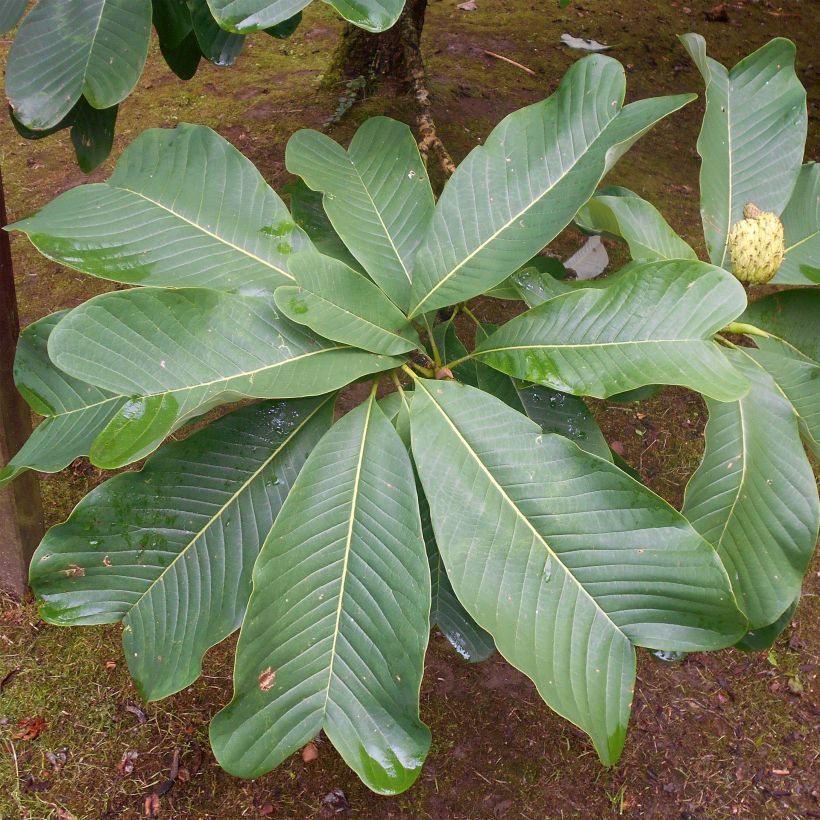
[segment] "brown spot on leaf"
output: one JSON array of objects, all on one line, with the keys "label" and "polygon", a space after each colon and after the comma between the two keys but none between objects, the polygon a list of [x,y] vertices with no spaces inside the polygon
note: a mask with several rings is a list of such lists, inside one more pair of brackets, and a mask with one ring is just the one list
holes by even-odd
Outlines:
[{"label": "brown spot on leaf", "polygon": [[261,691],[268,691],[274,686],[276,673],[271,667],[267,667],[259,676],[259,687]]}]

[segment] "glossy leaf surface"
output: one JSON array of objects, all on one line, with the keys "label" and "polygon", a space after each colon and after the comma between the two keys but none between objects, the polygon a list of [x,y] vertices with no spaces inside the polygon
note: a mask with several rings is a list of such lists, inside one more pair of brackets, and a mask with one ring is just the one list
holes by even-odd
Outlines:
[{"label": "glossy leaf surface", "polygon": [[727,576],[713,550],[672,507],[609,463],[583,451],[563,437],[543,434],[536,424],[483,392],[453,382],[418,381],[411,407],[413,454],[430,502],[434,532],[451,581],[464,607],[494,638],[500,652],[534,681],[549,706],[590,734],[602,761],[609,766],[618,759],[625,737],[635,675],[634,644],[683,651],[727,646],[745,634],[745,620],[736,609]]},{"label": "glossy leaf surface", "polygon": [[66,315],[67,310],[49,315],[27,327],[20,335],[15,359],[14,376],[17,388],[35,412],[45,417],[37,426],[19,452],[0,471],[0,487],[27,469],[51,473],[62,470],[77,458],[89,454],[92,442],[127,400],[123,397],[101,389],[72,377],[55,367],[47,352],[48,339],[55,326]]},{"label": "glossy leaf surface", "polygon": [[94,108],[110,108],[123,100],[135,86],[142,72],[147,55],[151,28],[151,0],[40,0],[24,20],[13,42],[8,58],[6,73],[6,93],[17,118],[29,128],[46,129],[58,123],[83,95]]},{"label": "glossy leaf surface", "polygon": [[418,697],[429,630],[430,583],[411,464],[405,447],[372,396],[331,428],[310,455],[263,547],[253,575],[253,591],[239,639],[232,702],[216,716],[211,727],[211,741],[218,760],[230,773],[252,778],[271,770],[323,729],[334,746],[371,789],[392,794],[407,789],[418,776],[431,736],[418,715]]},{"label": "glossy leaf surface", "polygon": [[658,210],[649,202],[630,192],[611,195],[602,192],[597,194],[582,207],[575,218],[575,222],[584,229],[621,238],[627,243],[632,258],[646,260],[681,259],[697,259],[696,253],[671,227]]},{"label": "glossy leaf surface", "polygon": [[34,245],[48,258],[95,276],[131,284],[177,287],[195,286],[250,293],[271,292],[279,285],[294,282],[286,268],[289,253],[313,247],[304,232],[296,226],[278,195],[270,188],[250,161],[220,136],[208,128],[183,124],[174,129],[152,129],[144,132],[125,150],[108,182],[76,187],[56,198],[35,215],[12,226],[27,233]]},{"label": "glossy leaf surface", "polygon": [[[145,288],[105,294],[87,302],[67,315],[49,339],[49,353],[56,364],[68,373],[117,394],[135,396],[109,424],[110,441],[120,465],[144,454],[146,445],[153,449],[163,437],[188,419],[218,405],[244,398],[290,398],[327,393],[371,372],[379,372],[398,365],[398,360],[361,351],[319,339],[280,316],[267,299],[235,296],[203,289],[171,290]],[[101,444],[100,455],[107,454]]]},{"label": "glossy leaf surface", "polygon": [[263,541],[305,459],[332,421],[332,400],[326,397],[288,402],[264,402],[237,410],[183,441],[171,443],[149,460],[141,471],[122,473],[97,488],[80,503],[67,522],[49,531],[32,561],[31,582],[40,599],[42,617],[58,625],[124,622],[123,643],[130,670],[143,698],[160,699],[192,683],[199,676],[204,652],[239,627],[251,590],[251,571]]},{"label": "glossy leaf surface", "polygon": [[695,528],[716,548],[725,565],[738,600],[753,629],[772,624],[799,594],[803,576],[817,541],[820,510],[814,477],[801,445],[794,413],[769,376],[740,350],[732,355],[733,365],[751,381],[752,390],[737,402],[707,402],[709,417],[705,433],[704,459],[687,486],[683,512]]},{"label": "glossy leaf surface", "polygon": [[207,0],[187,0],[191,16],[193,29],[202,53],[207,59],[219,66],[229,66],[235,63],[244,45],[245,36],[227,31],[220,26],[211,13]]},{"label": "glossy leaf surface", "polygon": [[700,177],[702,222],[710,259],[714,264],[728,268],[730,264],[727,243],[730,227],[743,218],[743,207],[750,202],[762,209],[779,215],[788,203],[801,166],[807,129],[806,93],[795,73],[795,45],[789,40],[776,38],[742,60],[731,71],[707,55],[704,37],[696,34],[685,34],[680,39],[702,75],[706,85],[706,110],[697,146],[702,162]]},{"label": "glossy leaf surface", "polygon": [[327,338],[376,353],[395,355],[422,347],[418,335],[404,315],[376,285],[338,260],[316,253],[302,253],[292,257],[290,267],[298,285],[279,287],[275,293],[275,301],[282,313],[293,321],[307,326]]},{"label": "glossy leaf surface", "polygon": [[783,261],[772,282],[776,284],[792,284],[797,285],[820,284],[820,164],[813,162],[802,166],[789,202],[781,216],[784,228],[785,253]]},{"label": "glossy leaf surface", "polygon": [[570,393],[602,398],[648,384],[679,384],[724,401],[736,399],[749,389],[747,380],[734,369],[711,336],[740,314],[746,302],[742,286],[724,271],[704,263],[685,261],[666,261],[635,265],[608,286],[592,289],[583,288],[558,296],[515,318],[477,346],[478,359],[513,376]]},{"label": "glossy leaf surface", "polygon": [[412,275],[411,316],[476,296],[495,286],[533,257],[569,223],[581,206],[592,195],[613,156],[659,120],[691,101],[689,96],[647,99],[622,107],[626,84],[623,67],[612,58],[596,55],[577,61],[566,74],[556,92],[548,99],[510,114],[489,135],[485,144],[474,149],[451,176],[437,204],[432,221],[416,255]]},{"label": "glossy leaf surface", "polygon": [[405,124],[383,117],[374,117],[360,127],[347,150],[317,131],[300,130],[289,139],[286,151],[286,163],[289,171],[302,177],[311,189],[323,192],[324,209],[331,223],[348,248],[374,280],[399,307],[406,308],[409,300],[412,263],[417,246],[432,217],[434,202],[429,180],[412,133]]}]

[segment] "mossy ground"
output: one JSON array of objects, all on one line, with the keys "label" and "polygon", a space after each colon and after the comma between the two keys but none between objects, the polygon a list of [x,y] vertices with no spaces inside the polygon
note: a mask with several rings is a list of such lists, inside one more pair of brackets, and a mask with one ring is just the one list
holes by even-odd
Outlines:
[{"label": "mossy ground", "polygon": [[[433,731],[433,748],[420,780],[408,793],[390,799],[369,794],[325,741],[316,761],[306,765],[298,755],[258,781],[242,782],[220,771],[207,747],[208,718],[229,698],[233,640],[208,653],[203,677],[191,688],[157,704],[142,704],[128,679],[117,626],[63,630],[39,622],[34,605],[3,602],[0,617],[0,818],[136,818],[144,813],[145,798],[166,781],[176,750],[184,774],[159,800],[160,816],[183,818],[310,818],[334,813],[323,797],[339,787],[349,802],[348,816],[364,818],[542,818],[626,816],[659,818],[820,817],[816,772],[818,753],[818,563],[814,563],[796,617],[770,654],[745,655],[735,651],[689,657],[682,665],[662,665],[641,652],[633,719],[623,760],[611,770],[602,770],[584,736],[544,707],[531,683],[497,657],[480,666],[464,665],[440,637],[432,637],[421,712]],[[728,3],[728,24],[704,18],[715,2],[575,2],[566,11],[541,0],[478,0],[477,12],[458,11],[455,0],[431,0],[424,43],[440,132],[455,157],[462,157],[504,114],[547,95],[579,53],[558,43],[562,31],[607,42],[628,70],[629,98],[702,89],[700,80],[674,36],[693,29],[706,35],[712,55],[730,64],[777,34],[797,40],[800,76],[810,93],[810,152],[816,157],[818,92],[816,54],[818,7],[802,1]],[[194,80],[184,84],[168,74],[154,49],[139,88],[122,106],[114,157],[144,128],[190,121],[211,125],[248,155],[277,190],[288,178],[282,158],[287,137],[300,127],[318,127],[336,111],[338,93],[317,83],[341,27],[328,7],[315,2],[291,41],[251,38],[237,68],[223,70],[204,64]],[[639,405],[594,405],[605,432],[654,489],[676,504],[700,456],[705,412],[699,399],[683,390],[669,389]],[[628,186],[657,204],[688,241],[703,250],[697,204],[698,159],[694,147],[703,105],[699,101],[658,126],[619,163],[609,181]],[[66,134],[37,143],[23,141],[6,122],[0,123],[0,155],[12,220],[28,214],[64,190],[90,180],[76,168]],[[39,257],[21,235],[12,241],[23,324],[111,288]],[[49,524],[59,521],[103,474],[83,463],[42,483]],[[405,100],[377,92],[354,108],[331,135],[344,142],[364,118],[381,112],[412,123],[413,111]],[[20,721],[38,716],[46,721],[40,737],[26,741]],[[503,318],[503,307],[480,300],[475,309],[488,320]],[[563,253],[575,249],[580,237],[569,230],[553,246]],[[531,67],[534,77],[485,53],[491,50]],[[113,166],[111,159],[91,179],[103,179]],[[133,772],[119,763],[134,751]]]}]

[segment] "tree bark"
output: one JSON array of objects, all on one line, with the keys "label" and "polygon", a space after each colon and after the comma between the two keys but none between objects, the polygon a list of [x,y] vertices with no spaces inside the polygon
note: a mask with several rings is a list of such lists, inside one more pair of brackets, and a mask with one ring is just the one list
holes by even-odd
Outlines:
[{"label": "tree bark", "polygon": [[369,80],[375,76],[396,85],[400,93],[409,94],[417,105],[417,126],[420,152],[427,166],[435,158],[446,180],[455,171],[455,164],[438,134],[433,116],[430,95],[426,82],[426,74],[421,49],[421,38],[428,0],[407,0],[404,10],[395,25],[387,31],[377,35],[366,32],[350,24],[344,30],[329,70],[326,74],[326,82],[334,82],[342,77],[348,78],[362,76]]},{"label": "tree bark", "polygon": [[[1,229],[7,224],[2,179],[0,172],[0,464],[5,465],[26,441],[31,432],[31,419],[29,409],[16,389],[13,379],[13,362],[19,331],[19,322],[8,232]],[[34,473],[25,473],[0,492],[0,588],[22,597],[26,590],[30,558],[43,533],[43,514],[38,482]]]},{"label": "tree bark", "polygon": [[396,24],[385,32],[373,34],[348,23],[342,33],[329,69],[326,73],[326,81],[334,83],[340,80],[362,76],[368,79],[374,76],[397,84],[403,93],[410,90],[411,67],[408,61],[408,50],[419,48],[428,0],[407,0],[404,10]]}]

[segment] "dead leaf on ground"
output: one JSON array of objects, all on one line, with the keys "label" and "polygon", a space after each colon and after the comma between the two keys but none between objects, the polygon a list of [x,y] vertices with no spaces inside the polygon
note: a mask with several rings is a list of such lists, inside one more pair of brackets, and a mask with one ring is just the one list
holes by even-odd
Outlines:
[{"label": "dead leaf on ground", "polygon": [[160,801],[158,796],[154,792],[145,798],[144,805],[144,817],[151,818],[158,818],[160,815]]},{"label": "dead leaf on ground", "polygon": [[21,719],[17,721],[17,725],[22,727],[11,736],[15,739],[29,741],[33,740],[40,736],[46,725],[45,718],[38,716]]},{"label": "dead leaf on ground", "polygon": [[707,21],[714,22],[722,22],[729,23],[729,18],[726,4],[721,3],[704,12],[704,16]]},{"label": "dead leaf on ground", "polygon": [[302,758],[305,763],[309,763],[315,760],[319,757],[318,749],[315,743],[309,742],[302,750]]},{"label": "dead leaf on ground", "polygon": [[14,679],[21,671],[22,667],[17,667],[12,669],[4,675],[0,681],[0,692],[2,692]]},{"label": "dead leaf on ground", "polygon": [[325,796],[322,801],[323,804],[337,813],[347,810],[350,806],[345,794],[341,788],[335,788]]},{"label": "dead leaf on ground", "polygon": [[134,704],[126,703],[124,706],[124,710],[134,715],[140,725],[146,724],[148,720],[147,716],[144,710]]},{"label": "dead leaf on ground", "polygon": [[477,11],[477,5],[475,0],[467,0],[467,2],[464,2],[457,5],[457,9],[465,11]]},{"label": "dead leaf on ground", "polygon": [[54,820],[76,820],[75,816],[69,811],[65,809],[57,807],[53,815]]},{"label": "dead leaf on ground", "polygon": [[139,755],[139,751],[125,751],[119,763],[118,763],[116,767],[121,774],[128,776],[134,771],[136,761]]}]

